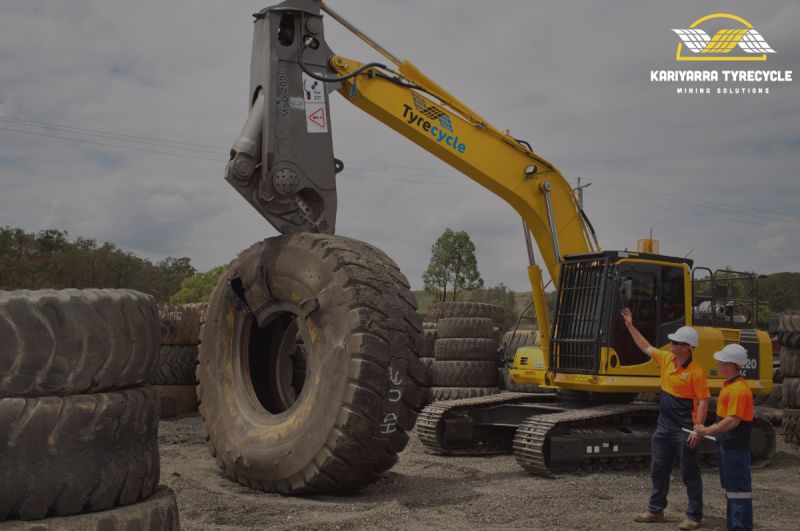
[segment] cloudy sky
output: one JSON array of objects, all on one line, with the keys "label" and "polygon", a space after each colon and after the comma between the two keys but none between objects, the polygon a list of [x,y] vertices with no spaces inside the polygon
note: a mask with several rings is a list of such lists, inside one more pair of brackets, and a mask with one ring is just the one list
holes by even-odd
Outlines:
[{"label": "cloudy sky", "polygon": [[[689,255],[700,265],[753,270],[763,273],[800,270],[800,80],[778,84],[719,84],[726,87],[770,86],[770,95],[677,95],[675,84],[650,82],[650,70],[687,68],[674,60],[677,38],[670,28],[685,28],[705,14],[728,11],[747,19],[776,51],[763,63],[702,63],[697,67],[791,70],[800,78],[800,3],[787,1],[737,2],[629,2],[426,0],[329,0],[335,9],[396,55],[408,59],[499,128],[530,141],[537,153],[554,163],[574,185],[577,176],[593,184],[585,191],[585,206],[605,249],[631,248],[652,229],[664,254]],[[278,234],[222,178],[228,150],[246,118],[253,14],[270,1],[174,1],[6,0],[0,6],[0,224],[36,231],[50,227],[117,245],[145,257],[188,256],[200,271],[227,262],[253,241]],[[339,203],[337,233],[376,244],[394,258],[418,289],[434,241],[446,227],[469,232],[475,244],[484,281],[526,291],[526,258],[520,219],[505,203],[334,94],[332,112],[335,153],[347,166],[338,179]],[[332,21],[326,20],[327,41],[336,53],[361,60],[374,59],[376,54]]]}]

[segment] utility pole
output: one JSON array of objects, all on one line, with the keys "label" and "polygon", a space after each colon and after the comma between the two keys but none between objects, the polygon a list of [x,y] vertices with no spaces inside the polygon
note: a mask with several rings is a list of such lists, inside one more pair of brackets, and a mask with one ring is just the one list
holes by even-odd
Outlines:
[{"label": "utility pole", "polygon": [[575,188],[577,195],[579,206],[583,211],[583,189],[589,187],[592,183],[590,182],[582,186],[581,183],[581,178],[577,176],[577,185]]}]

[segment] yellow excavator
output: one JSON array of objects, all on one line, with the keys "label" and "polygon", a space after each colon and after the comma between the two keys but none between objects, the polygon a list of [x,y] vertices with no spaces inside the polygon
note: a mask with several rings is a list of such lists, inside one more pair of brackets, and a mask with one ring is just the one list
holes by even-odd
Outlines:
[{"label": "yellow excavator", "polygon": [[[256,14],[248,118],[231,151],[225,179],[283,234],[334,234],[336,203],[335,177],[345,166],[333,156],[328,94],[337,90],[344,98],[506,201],[522,218],[533,302],[541,344],[518,348],[510,374],[517,383],[539,385],[540,393],[509,393],[429,404],[419,415],[415,427],[427,451],[443,454],[487,454],[512,451],[522,466],[531,473],[545,475],[582,468],[638,466],[649,457],[649,437],[655,426],[656,406],[633,401],[636,394],[659,391],[658,366],[635,347],[619,316],[624,306],[632,308],[636,326],[654,346],[668,345],[667,334],[684,325],[694,325],[701,340],[693,355],[706,370],[712,394],[720,390],[724,378],[716,372],[711,353],[734,341],[746,347],[750,359],[743,373],[755,393],[769,393],[772,385],[772,347],[766,332],[755,329],[758,279],[751,275],[692,268],[692,260],[658,254],[651,240],[638,252],[601,250],[594,230],[567,181],[553,164],[536,154],[527,142],[495,127],[407,61],[398,59],[320,0],[289,0]],[[241,270],[255,268],[242,261],[220,280],[208,317],[231,330],[221,342],[217,336],[204,336],[200,356],[201,407],[212,439],[224,439],[223,430],[214,426],[214,418],[226,421],[202,396],[214,387],[212,402],[247,402],[246,398],[218,398],[224,387],[212,382],[235,378],[237,361],[208,368],[214,348],[249,361],[252,371],[264,362],[253,359],[258,345],[271,344],[268,335],[235,335],[241,313],[244,326],[291,336],[289,351],[275,347],[273,369],[264,371],[274,386],[284,389],[283,398],[274,398],[245,370],[244,384],[272,414],[290,416],[308,405],[302,398],[313,375],[306,353],[314,340],[313,329],[302,334],[304,320],[321,306],[320,296],[310,302],[296,295],[286,325],[277,326],[254,307],[279,298],[266,270],[266,290],[255,281],[242,282]],[[323,12],[340,23],[385,57],[391,65],[360,62],[333,54],[323,38]],[[242,480],[247,471],[240,467],[231,475],[247,485],[290,493],[327,491],[333,482],[295,479],[312,473],[297,464],[294,474],[273,469]],[[753,456],[769,460],[775,449],[775,434],[769,422],[757,419],[753,432]],[[390,367],[376,387],[391,401],[393,385],[403,378]],[[556,289],[555,313],[548,311],[541,267],[545,268]],[[249,458],[245,450],[233,449],[221,465],[228,470]],[[376,413],[371,429],[384,430],[400,413]],[[231,345],[243,337],[251,349],[243,354]],[[363,485],[370,480],[364,475],[339,485]],[[224,304],[225,297],[241,300],[239,308]],[[544,263],[534,263],[534,241]],[[265,440],[284,444],[269,432],[263,432]],[[365,460],[370,463],[369,445],[361,445]],[[415,364],[412,358],[404,375],[411,376]],[[419,334],[418,327],[410,327],[408,337]],[[243,429],[244,424],[228,425],[226,429]],[[212,452],[220,458],[219,442]],[[348,461],[341,468],[360,466]],[[411,424],[416,413],[410,405]],[[706,454],[714,448],[706,441]]]}]

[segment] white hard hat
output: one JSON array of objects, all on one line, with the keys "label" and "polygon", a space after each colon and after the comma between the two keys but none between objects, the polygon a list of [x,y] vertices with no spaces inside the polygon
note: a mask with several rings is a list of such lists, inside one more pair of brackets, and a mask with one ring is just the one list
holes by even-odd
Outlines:
[{"label": "white hard hat", "polygon": [[731,362],[736,364],[741,367],[747,363],[748,356],[745,348],[738,344],[730,344],[725,346],[722,350],[713,354],[714,359],[723,362]]},{"label": "white hard hat", "polygon": [[668,334],[667,338],[668,337],[671,341],[689,344],[692,348],[697,347],[698,343],[698,335],[695,329],[687,326],[681,327],[672,334]]}]

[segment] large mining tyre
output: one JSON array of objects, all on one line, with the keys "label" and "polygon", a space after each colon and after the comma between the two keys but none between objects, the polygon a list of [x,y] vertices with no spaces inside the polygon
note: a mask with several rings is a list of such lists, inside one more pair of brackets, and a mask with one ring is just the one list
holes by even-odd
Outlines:
[{"label": "large mining tyre", "polygon": [[782,315],[779,324],[779,331],[778,335],[780,344],[785,347],[800,348],[800,315]]},{"label": "large mining tyre", "polygon": [[158,313],[160,324],[162,345],[195,345],[199,343],[200,328],[203,321],[206,308],[205,303],[194,303],[185,305],[158,304]]},{"label": "large mining tyre", "polygon": [[161,344],[155,369],[151,375],[150,383],[157,385],[194,385],[196,382],[196,375],[197,357],[198,349],[197,345],[171,345]]},{"label": "large mining tyre", "polygon": [[784,409],[782,417],[782,430],[784,439],[787,443],[800,444],[800,409]]},{"label": "large mining tyre", "polygon": [[69,290],[22,290],[0,293],[0,397],[33,397],[104,392],[139,385],[150,379],[157,361],[159,346],[159,330],[154,299],[150,296],[133,290]]},{"label": "large mining tyre", "polygon": [[480,318],[466,317],[464,318],[443,318],[438,321],[438,334],[437,341],[448,338],[484,338],[495,339],[496,332],[491,319],[487,318]]},{"label": "large mining tyre", "polygon": [[372,483],[395,464],[425,399],[425,368],[418,359],[422,343],[421,321],[407,280],[388,256],[368,244],[337,236],[302,233],[267,239],[243,251],[215,287],[201,336],[198,370],[200,410],[209,436],[209,447],[221,469],[237,482],[261,490],[286,494],[345,493]]},{"label": "large mining tyre", "polygon": [[97,512],[68,516],[54,517],[29,521],[9,521],[0,523],[0,531],[161,531],[180,531],[179,511],[174,493],[167,487],[161,486],[154,494],[145,500],[138,503]]},{"label": "large mining tyre", "polygon": [[485,303],[456,301],[458,302],[441,302],[432,304],[429,308],[424,321],[435,323],[444,318],[468,317],[483,318],[491,318],[496,326],[502,326],[504,322],[504,309],[496,305]]},{"label": "large mining tyre", "polygon": [[150,496],[156,488],[159,480],[159,456],[157,442],[158,416],[158,401],[155,390],[147,385],[114,392],[28,398],[0,398],[0,474],[0,520],[17,518],[27,520],[105,510],[116,506],[134,503]]}]

